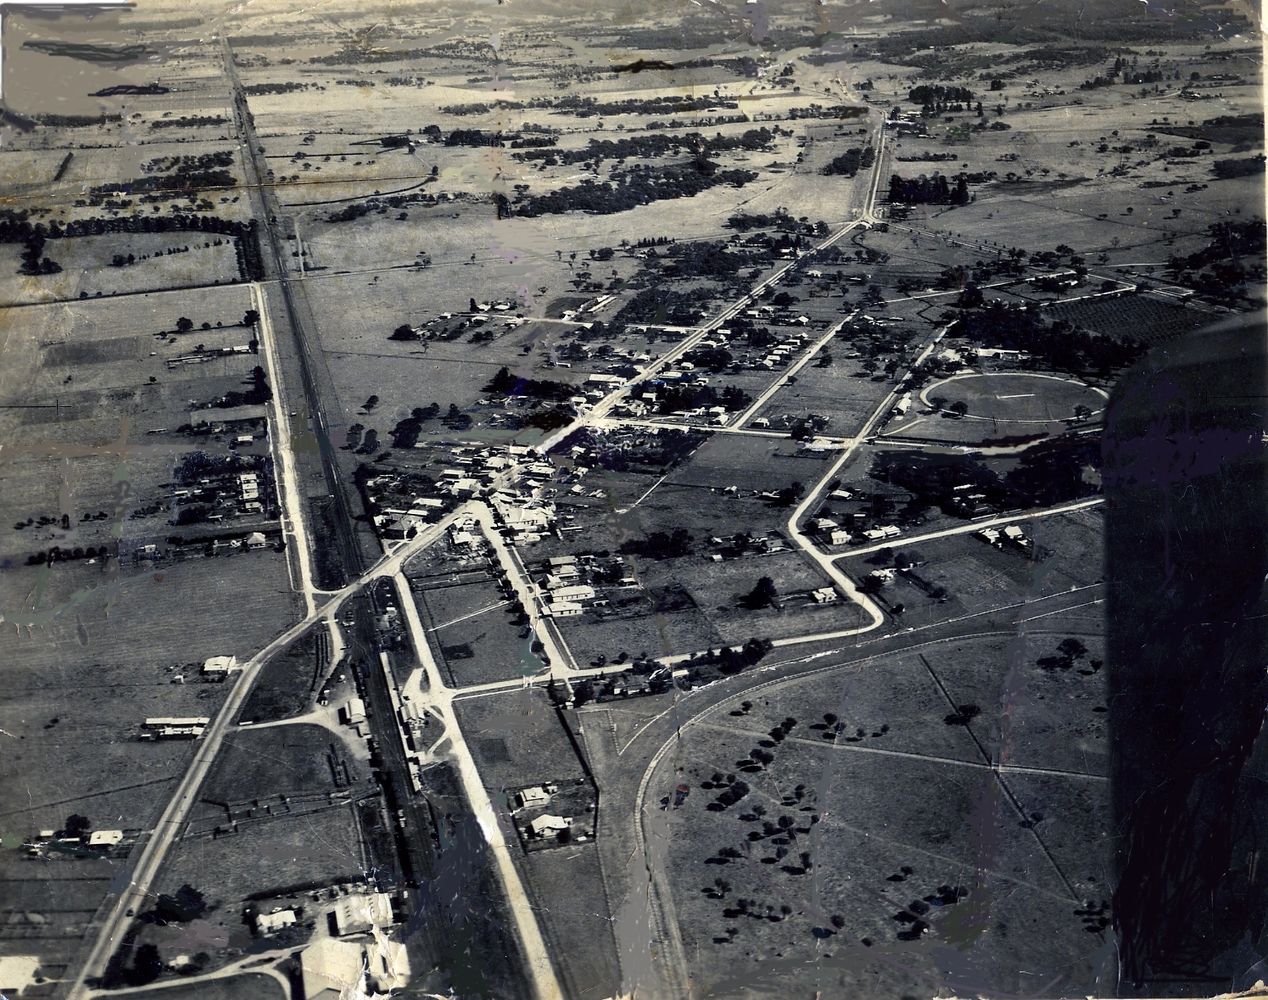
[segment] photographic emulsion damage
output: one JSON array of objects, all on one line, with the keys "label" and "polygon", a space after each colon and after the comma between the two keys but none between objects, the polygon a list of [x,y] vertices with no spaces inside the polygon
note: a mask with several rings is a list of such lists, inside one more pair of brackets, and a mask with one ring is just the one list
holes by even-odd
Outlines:
[{"label": "photographic emulsion damage", "polygon": [[1254,0],[68,0],[0,8],[0,998],[72,1000],[884,1000],[1268,996],[1268,470],[1263,29]]}]

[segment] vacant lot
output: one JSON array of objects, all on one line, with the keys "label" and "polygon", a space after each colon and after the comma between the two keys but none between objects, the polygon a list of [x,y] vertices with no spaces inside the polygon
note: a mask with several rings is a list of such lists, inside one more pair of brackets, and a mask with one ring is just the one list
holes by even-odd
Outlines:
[{"label": "vacant lot", "polygon": [[416,585],[415,593],[421,597],[420,611],[433,653],[451,685],[460,686],[536,674],[543,669],[542,660],[531,650],[532,636],[526,633],[527,626],[517,624],[505,597],[491,576],[482,573],[465,575],[463,582],[440,580]]},{"label": "vacant lot", "polygon": [[473,753],[484,784],[498,803],[500,789],[584,777],[585,772],[563,724],[544,691],[540,689],[526,689],[492,696],[463,699],[454,703],[460,727]]}]

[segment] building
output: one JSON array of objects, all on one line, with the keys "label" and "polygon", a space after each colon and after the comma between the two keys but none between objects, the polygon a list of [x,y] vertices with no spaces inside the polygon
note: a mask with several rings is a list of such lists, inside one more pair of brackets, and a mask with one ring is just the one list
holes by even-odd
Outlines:
[{"label": "building", "polygon": [[97,830],[90,832],[86,843],[88,847],[93,848],[107,849],[115,847],[122,842],[124,835],[121,830]]},{"label": "building", "polygon": [[532,808],[543,806],[548,803],[554,790],[554,786],[535,786],[521,790],[516,795],[517,808]]},{"label": "building", "polygon": [[345,723],[349,725],[358,725],[366,721],[366,710],[365,705],[362,699],[358,697],[353,697],[345,704],[341,710],[341,714]]},{"label": "building", "polygon": [[811,592],[811,596],[815,603],[821,604],[832,603],[839,600],[839,595],[835,589],[829,585]]},{"label": "building", "polygon": [[583,584],[562,586],[552,590],[551,597],[554,602],[577,602],[595,599],[595,591],[592,586]]},{"label": "building", "polygon": [[1030,540],[1019,526],[1015,525],[1009,525],[1003,528],[1003,534],[1006,539],[1016,545],[1022,548],[1027,548],[1030,544]]},{"label": "building", "polygon": [[252,550],[257,550],[265,548],[268,544],[266,536],[261,532],[253,532],[248,535],[245,540],[247,549]]},{"label": "building", "polygon": [[829,536],[829,541],[832,546],[848,544],[851,540],[851,536],[850,532],[842,528],[837,528],[832,530]]},{"label": "building", "polygon": [[995,546],[999,545],[1000,541],[1000,532],[993,528],[985,528],[976,533],[978,537],[985,541],[989,544]]},{"label": "building", "polygon": [[540,839],[557,835],[565,830],[569,830],[572,825],[572,819],[548,814],[546,814],[535,818],[529,822],[527,827],[529,836]]},{"label": "building", "polygon": [[361,997],[366,995],[364,979],[366,971],[364,951],[359,944],[328,938],[318,938],[301,953],[300,964],[306,1000],[342,1000],[345,996]]},{"label": "building", "polygon": [[572,602],[564,601],[555,601],[545,606],[544,612],[551,617],[569,617],[578,616],[583,613],[583,609],[581,605]]},{"label": "building", "polygon": [[24,990],[36,983],[41,966],[39,957],[31,955],[0,955],[0,997],[17,997],[23,995]]},{"label": "building", "polygon": [[209,676],[224,677],[241,669],[234,655],[220,655],[211,657],[204,661],[202,668],[202,674]]},{"label": "building", "polygon": [[368,932],[372,927],[388,927],[394,923],[391,896],[386,893],[372,893],[347,896],[338,900],[331,914],[335,935],[340,937],[352,934]]},{"label": "building", "polygon": [[293,908],[288,908],[269,913],[257,913],[255,920],[256,934],[261,935],[266,935],[274,933],[288,927],[293,926],[297,923],[297,914]]}]

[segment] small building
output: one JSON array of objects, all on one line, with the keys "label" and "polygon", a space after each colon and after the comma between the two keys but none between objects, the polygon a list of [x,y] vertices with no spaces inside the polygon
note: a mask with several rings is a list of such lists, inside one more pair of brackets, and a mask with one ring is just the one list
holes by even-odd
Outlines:
[{"label": "small building", "polygon": [[836,528],[831,531],[829,537],[830,545],[844,545],[850,543],[852,536],[848,530],[841,528]]},{"label": "small building", "polygon": [[815,603],[820,604],[832,603],[839,600],[839,595],[835,588],[828,586],[811,591],[811,597]]},{"label": "small building", "polygon": [[1001,536],[997,529],[987,527],[977,532],[978,537],[985,541],[989,544],[995,546],[999,545]]},{"label": "small building", "polygon": [[345,704],[341,710],[341,714],[345,723],[349,725],[358,725],[365,722],[367,717],[365,705],[362,699],[358,697],[353,697]]},{"label": "small building", "polygon": [[246,546],[248,550],[257,550],[265,548],[268,543],[267,537],[261,532],[253,532],[248,535],[245,540]]},{"label": "small building", "polygon": [[517,808],[532,808],[543,806],[549,802],[554,786],[539,785],[524,789],[517,793],[515,797]]},{"label": "small building", "polygon": [[1003,536],[1010,542],[1022,548],[1027,548],[1030,544],[1030,540],[1019,526],[1015,525],[1010,525],[1003,528]]},{"label": "small building", "polygon": [[331,914],[335,935],[340,937],[370,931],[372,927],[385,928],[392,925],[395,921],[392,909],[391,895],[385,893],[367,893],[340,898]]},{"label": "small building", "polygon": [[535,818],[528,823],[528,832],[531,837],[540,839],[557,835],[563,831],[571,828],[573,819],[554,815],[546,814]]},{"label": "small building", "polygon": [[89,833],[86,845],[91,848],[109,849],[118,845],[122,842],[124,835],[121,830],[96,830]]},{"label": "small building", "polygon": [[202,668],[202,674],[209,676],[224,677],[241,669],[234,655],[220,655],[211,657],[204,661]]},{"label": "small building", "polygon": [[255,927],[257,935],[268,935],[297,924],[297,914],[293,908],[288,908],[269,913],[257,913],[255,919]]},{"label": "small building", "polygon": [[544,610],[546,614],[552,617],[571,617],[581,615],[584,609],[581,605],[567,601],[554,601],[546,606]]}]

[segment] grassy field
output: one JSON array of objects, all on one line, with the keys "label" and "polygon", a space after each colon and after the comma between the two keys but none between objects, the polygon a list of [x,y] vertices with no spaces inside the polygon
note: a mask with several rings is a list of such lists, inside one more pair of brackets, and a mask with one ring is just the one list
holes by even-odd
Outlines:
[{"label": "grassy field", "polygon": [[239,721],[260,723],[280,720],[301,714],[311,706],[317,689],[327,672],[328,660],[326,631],[319,627],[306,633],[281,652],[267,661],[260,671],[254,685],[239,714]]},{"label": "grassy field", "polygon": [[584,777],[584,769],[558,715],[542,689],[529,689],[509,692],[493,696],[464,699],[455,702],[459,723],[475,758],[484,784],[498,803],[500,789]]},{"label": "grassy field", "polygon": [[[664,854],[688,967],[699,988],[723,996],[761,996],[778,980],[782,988],[831,989],[835,995],[897,996],[903,993],[1026,991],[1031,975],[1075,993],[1094,978],[1100,944],[1076,912],[1084,900],[1108,893],[1102,840],[1107,823],[1108,787],[1105,781],[1054,774],[997,776],[987,769],[970,733],[986,740],[989,754],[999,752],[988,734],[1000,717],[948,726],[946,698],[931,672],[913,655],[814,674],[729,700],[683,730],[682,743],[651,788],[682,780],[694,789],[682,807],[648,815]],[[1073,709],[1018,663],[1016,647],[967,642],[927,653],[951,693],[967,674],[983,678],[1020,673],[1037,682],[1021,688],[1002,680],[996,701],[1010,711],[1019,704],[1036,706],[1029,714],[1009,717],[1012,745],[1026,744],[1029,766],[1062,768],[1068,759],[1067,734],[1042,719],[1045,703],[1053,717]],[[760,745],[768,747],[772,762],[739,775],[750,789],[739,803],[717,812],[708,806],[728,780]],[[936,957],[949,946],[968,955],[968,964],[949,968]],[[772,742],[765,730],[791,716],[797,723]],[[930,929],[911,936],[916,918]]]},{"label": "grassy field", "polygon": [[[0,258],[0,302],[6,305],[57,300],[77,300],[83,295],[91,298],[200,285],[230,284],[240,280],[233,238],[191,231],[156,234],[117,234],[77,237],[49,242],[45,254],[63,267],[61,273],[31,277],[19,275],[20,246],[8,244]],[[111,266],[115,254],[135,257],[135,263],[121,267]]]},{"label": "grassy field", "polygon": [[321,726],[301,724],[240,729],[226,737],[221,755],[203,787],[201,797],[204,802],[237,804],[288,794],[323,792],[344,788],[355,788],[369,778],[368,767],[349,751],[342,737]]},{"label": "grassy field", "polygon": [[[1102,580],[1103,523],[1100,509],[1094,508],[1020,523],[1031,539],[1036,560],[1014,548],[998,549],[969,533],[920,543],[916,548],[921,560],[914,574],[927,585],[923,589],[901,573],[880,594],[887,605],[903,604],[904,612],[895,620],[903,626],[916,626],[1015,604],[1098,583]],[[841,567],[857,579],[871,572],[865,561],[847,559]],[[940,587],[949,595],[945,602],[929,597],[926,589]]]},{"label": "grassy field", "polygon": [[524,627],[517,625],[504,596],[491,576],[483,573],[479,578],[457,583],[442,581],[417,586],[416,593],[421,594],[423,622],[435,656],[451,685],[460,686],[535,674],[543,669],[543,662],[531,649],[532,636],[522,634]]}]

